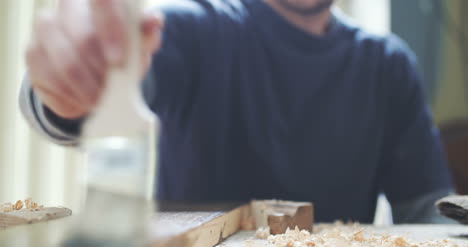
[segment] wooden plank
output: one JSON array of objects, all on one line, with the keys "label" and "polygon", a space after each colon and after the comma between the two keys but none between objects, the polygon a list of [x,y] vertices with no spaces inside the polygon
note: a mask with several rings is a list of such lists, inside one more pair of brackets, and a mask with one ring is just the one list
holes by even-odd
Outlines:
[{"label": "wooden plank", "polygon": [[168,213],[160,213],[159,218],[153,228],[152,241],[151,247],[173,247],[184,246],[203,247],[214,246],[233,234],[239,231],[242,227],[242,222],[250,217],[250,209],[249,205],[243,205],[227,212],[190,212]]},{"label": "wooden plank", "polygon": [[65,217],[69,216],[73,213],[70,209],[62,207],[47,207],[49,208],[44,208],[37,211],[32,211],[25,209],[20,210],[16,210],[9,212],[4,213],[0,213],[0,230],[5,229],[9,227],[20,225],[37,223]]},{"label": "wooden plank", "polygon": [[[236,203],[232,204],[197,204],[161,203],[157,206],[158,210],[151,222],[150,231],[151,233],[150,246],[164,247],[169,246],[173,247],[182,246],[202,246],[204,247],[213,246],[239,230],[244,219],[249,217],[250,212],[249,207],[245,204]],[[0,246],[13,246],[18,241],[22,239],[33,239],[19,246],[62,246],[62,243],[66,241],[70,234],[71,227],[74,220],[71,216],[68,220],[59,220],[48,223],[40,223],[33,226],[20,226],[0,231]],[[58,216],[53,214],[48,217]]]},{"label": "wooden plank", "polygon": [[[302,229],[306,229],[311,230],[313,219],[312,203],[269,200],[270,201],[257,201],[227,210],[231,206],[202,205],[196,206],[192,205],[187,208],[175,205],[169,205],[160,206],[161,211],[156,222],[152,227],[152,246],[157,247],[191,246],[198,247],[203,247],[214,246],[226,238],[242,229],[252,229],[262,225],[254,223],[261,221],[265,226],[269,226],[273,233],[281,233],[285,231],[287,227],[294,227],[297,225]],[[174,210],[176,209],[182,212],[163,212],[167,209]]]},{"label": "wooden plank", "polygon": [[[187,246],[202,247],[214,246],[226,238],[242,229],[250,230],[262,226],[269,226],[272,233],[276,234],[284,232],[288,227],[293,228],[298,225],[301,229],[311,230],[313,222],[313,208],[311,203],[272,200],[262,201],[253,201],[249,204],[245,204],[231,210],[222,210],[218,211],[200,212],[194,211],[193,205],[189,208],[182,208],[182,212],[164,212],[159,214],[157,222],[152,228],[153,232],[152,236],[153,242],[152,246],[159,247]],[[215,205],[198,207],[199,210],[209,208],[213,209]],[[176,206],[168,206],[173,210]],[[223,209],[223,207],[218,207],[218,209]],[[192,212],[187,212],[187,210],[192,210]]]},{"label": "wooden plank", "polygon": [[[252,208],[260,207],[266,209],[260,205],[268,205],[268,210],[263,210],[261,217],[266,217],[267,224],[273,224],[271,228],[275,229],[275,224],[283,228],[301,220],[292,220],[297,216],[296,218],[308,219],[312,217],[312,213],[309,209],[305,215],[299,209],[305,205],[308,210],[311,204],[295,203],[290,202],[272,203],[278,201],[269,201],[263,204],[261,200],[254,204],[243,204],[239,203],[225,204],[198,204],[170,203],[166,202],[157,204],[158,212],[151,221],[150,230],[150,246],[159,247],[168,247],[187,246],[202,247],[215,246],[228,237],[242,229],[254,229],[256,224],[252,215]],[[41,211],[26,212],[33,214],[27,217],[17,218],[9,215],[8,225],[31,223],[70,215],[71,211],[68,213],[61,208],[43,210]],[[306,228],[310,228],[311,224],[311,219],[307,220]],[[271,221],[269,216],[273,216],[276,220]],[[64,241],[66,236],[60,236]],[[45,232],[42,228],[40,232]],[[50,225],[44,225],[45,228]],[[38,231],[36,227],[34,231]],[[0,241],[2,236],[0,233]],[[262,210],[255,210],[259,212]]]}]

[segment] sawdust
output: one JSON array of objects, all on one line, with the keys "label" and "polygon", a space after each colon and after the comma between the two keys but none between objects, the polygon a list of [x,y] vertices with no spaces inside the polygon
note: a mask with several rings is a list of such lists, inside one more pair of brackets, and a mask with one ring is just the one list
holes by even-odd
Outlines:
[{"label": "sawdust", "polygon": [[[365,229],[358,224],[346,224],[338,223],[334,225],[317,226],[313,234],[308,231],[296,228],[292,230],[288,229],[284,234],[266,236],[267,244],[260,246],[271,247],[466,247],[467,245],[460,245],[449,240],[416,241],[402,236],[376,233]],[[264,239],[266,229],[259,229],[256,235],[258,239]],[[255,247],[260,245],[254,245],[252,241],[247,241],[244,245]]]}]

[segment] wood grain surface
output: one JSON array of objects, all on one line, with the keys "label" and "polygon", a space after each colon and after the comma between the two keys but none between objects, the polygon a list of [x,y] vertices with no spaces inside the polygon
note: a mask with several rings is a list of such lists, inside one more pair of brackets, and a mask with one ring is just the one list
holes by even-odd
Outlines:
[{"label": "wood grain surface", "polygon": [[250,216],[250,207],[245,204],[241,206],[228,211],[200,212],[164,212],[160,213],[152,228],[152,246],[157,247],[181,247],[186,246],[201,247],[214,246],[233,234],[241,230],[242,222]]},{"label": "wood grain surface", "polygon": [[[150,227],[151,237],[149,246],[160,247],[169,247],[189,246],[202,247],[214,246],[236,232],[240,230],[243,219],[249,217],[250,211],[248,205],[244,203],[202,204],[172,203],[160,203],[158,206],[159,210],[150,221],[151,221]],[[80,217],[80,215],[76,215],[63,219],[31,225],[14,227],[0,232],[0,246],[30,246],[38,247],[45,246],[49,247],[62,246],[62,243],[66,241],[72,231],[73,222],[76,217]]]},{"label": "wood grain surface", "polygon": [[26,209],[18,210],[13,211],[4,213],[0,213],[0,230],[5,229],[9,227],[26,224],[31,224],[61,218],[72,215],[72,211],[70,209],[62,207],[47,207],[49,208],[44,208],[37,211],[31,211]]}]

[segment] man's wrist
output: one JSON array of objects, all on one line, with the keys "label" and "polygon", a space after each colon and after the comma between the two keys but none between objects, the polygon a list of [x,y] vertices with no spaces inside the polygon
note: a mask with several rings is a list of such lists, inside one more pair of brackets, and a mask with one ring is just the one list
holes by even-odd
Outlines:
[{"label": "man's wrist", "polygon": [[81,129],[82,125],[86,118],[87,117],[82,117],[74,119],[66,119],[59,116],[53,112],[50,108],[43,104],[42,106],[45,117],[55,126],[59,126],[61,130],[62,130],[67,133],[77,136],[81,134]]},{"label": "man's wrist", "polygon": [[50,136],[55,139],[64,141],[69,140],[75,140],[79,137],[81,130],[82,123],[84,122],[85,118],[73,119],[65,119],[59,116],[52,111],[46,106],[42,102],[37,96],[32,88],[31,89],[30,94],[32,105],[33,110],[39,123],[44,131]]}]

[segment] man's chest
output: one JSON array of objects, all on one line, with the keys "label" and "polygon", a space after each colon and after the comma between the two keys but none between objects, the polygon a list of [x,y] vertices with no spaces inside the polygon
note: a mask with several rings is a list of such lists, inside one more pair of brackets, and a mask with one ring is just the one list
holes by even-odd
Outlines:
[{"label": "man's chest", "polygon": [[259,49],[241,49],[231,53],[217,64],[205,69],[212,72],[201,75],[199,92],[192,116],[199,127],[205,133],[218,133],[210,136],[215,140],[232,143],[234,148],[232,152],[240,154],[251,153],[262,160],[280,156],[288,164],[292,162],[298,166],[308,166],[312,163],[327,165],[366,159],[377,160],[385,126],[386,108],[386,99],[384,89],[377,70],[356,66],[354,61],[346,61],[352,57],[333,62],[324,60],[285,57],[281,59],[275,55]]}]

